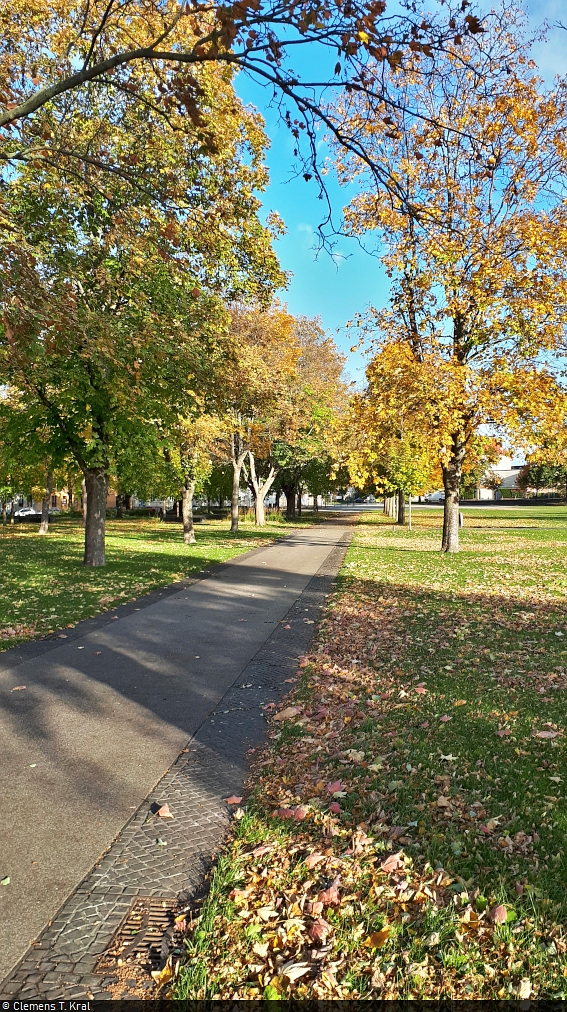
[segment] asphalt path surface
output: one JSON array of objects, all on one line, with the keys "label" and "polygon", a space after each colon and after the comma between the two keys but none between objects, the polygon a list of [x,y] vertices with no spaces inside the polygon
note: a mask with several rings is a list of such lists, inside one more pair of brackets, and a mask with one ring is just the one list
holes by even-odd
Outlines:
[{"label": "asphalt path surface", "polygon": [[211,570],[210,575],[159,601],[98,628],[77,627],[72,638],[24,660],[17,648],[0,656],[0,879],[10,877],[10,884],[0,887],[0,980],[9,971],[106,849],[285,615],[349,527],[337,520],[294,533],[280,543],[257,550]]}]

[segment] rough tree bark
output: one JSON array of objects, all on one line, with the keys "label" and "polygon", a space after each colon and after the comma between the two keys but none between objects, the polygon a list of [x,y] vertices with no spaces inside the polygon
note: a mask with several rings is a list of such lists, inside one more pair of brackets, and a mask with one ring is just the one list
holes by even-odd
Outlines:
[{"label": "rough tree bark", "polygon": [[232,534],[238,532],[239,518],[239,505],[240,479],[243,465],[249,450],[244,448],[242,436],[239,432],[233,432],[231,439],[231,455],[233,470],[232,492],[231,499],[231,523],[230,530]]},{"label": "rough tree bark", "polygon": [[254,504],[255,512],[255,525],[260,526],[265,526],[265,499],[274,481],[277,474],[277,469],[272,465],[266,479],[262,482],[257,475],[255,465],[255,457],[253,451],[249,451],[250,479],[253,488],[255,500]]},{"label": "rough tree bark", "polygon": [[108,483],[107,470],[102,467],[85,469],[86,507],[84,566],[100,567],[105,565],[105,535],[106,503]]},{"label": "rough tree bark", "polygon": [[122,494],[116,494],[116,519],[123,519],[123,508],[124,498]]},{"label": "rough tree bark", "polygon": [[41,520],[39,530],[39,535],[44,535],[48,534],[49,528],[49,509],[51,501],[51,497],[53,488],[53,470],[48,470],[46,478],[46,482],[45,493],[42,500],[42,507]]},{"label": "rough tree bark", "polygon": [[405,495],[403,490],[399,489],[397,495],[397,524],[405,527]]},{"label": "rough tree bark", "polygon": [[195,487],[195,479],[186,479],[182,494],[182,508],[183,536],[185,544],[194,544],[196,539],[195,536],[193,518],[193,499]]},{"label": "rough tree bark", "polygon": [[81,483],[81,498],[82,518],[83,526],[86,527],[87,513],[87,487],[86,482],[84,476]]},{"label": "rough tree bark", "polygon": [[445,495],[442,551],[449,553],[455,553],[459,551],[459,488],[466,448],[464,440],[458,435],[452,437],[450,459],[443,469],[443,479]]},{"label": "rough tree bark", "polygon": [[286,497],[286,519],[291,520],[295,518],[296,503],[295,494],[296,494],[295,483],[290,484],[284,484],[281,486]]}]

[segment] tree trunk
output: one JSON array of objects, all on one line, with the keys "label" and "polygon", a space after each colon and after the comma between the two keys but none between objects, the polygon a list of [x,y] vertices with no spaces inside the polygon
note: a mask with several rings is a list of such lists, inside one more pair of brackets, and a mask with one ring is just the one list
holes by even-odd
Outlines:
[{"label": "tree trunk", "polygon": [[265,526],[265,499],[274,481],[277,474],[277,469],[271,465],[268,476],[263,483],[260,481],[257,475],[255,467],[255,459],[253,451],[249,451],[250,475],[250,479],[254,493],[255,499],[254,505],[255,511],[255,524],[258,526]]},{"label": "tree trunk", "polygon": [[99,567],[106,565],[105,554],[105,535],[106,503],[108,483],[106,468],[90,468],[85,471],[86,499],[86,512],[84,566]]},{"label": "tree trunk", "polygon": [[73,486],[72,479],[68,478],[68,512],[72,511],[73,507]]},{"label": "tree trunk", "polygon": [[124,498],[122,494],[116,494],[116,519],[123,519],[123,508]]},{"label": "tree trunk", "polygon": [[275,494],[275,509],[277,510],[281,509],[280,508],[281,490],[278,489]]},{"label": "tree trunk", "polygon": [[455,553],[459,551],[459,489],[464,458],[466,450],[466,445],[458,436],[452,438],[451,456],[447,465],[443,467],[443,479],[445,494],[442,551],[449,553]]},{"label": "tree trunk", "polygon": [[291,520],[295,518],[296,499],[295,496],[295,485],[289,485],[287,486],[283,485],[283,490],[286,497],[286,519]]},{"label": "tree trunk", "polygon": [[401,526],[405,526],[405,495],[403,490],[399,489],[397,495],[397,524]]},{"label": "tree trunk", "polygon": [[297,513],[298,517],[302,517],[302,493],[300,489],[297,494]]},{"label": "tree trunk", "polygon": [[239,524],[239,505],[240,479],[243,465],[248,452],[243,447],[243,441],[239,432],[234,432],[231,439],[231,454],[233,470],[232,490],[231,499],[231,524],[230,529],[231,533],[237,533]]},{"label": "tree trunk", "polygon": [[183,488],[182,499],[183,540],[185,544],[191,544],[195,543],[195,538],[193,518],[193,497],[196,483],[194,479],[186,479],[185,487]]},{"label": "tree trunk", "polygon": [[42,500],[42,511],[39,532],[40,535],[44,535],[48,534],[49,528],[49,509],[51,501],[51,497],[53,488],[53,470],[48,470],[46,478],[46,483],[45,494]]},{"label": "tree trunk", "polygon": [[81,498],[82,518],[83,526],[86,527],[87,515],[87,485],[84,477],[81,483]]},{"label": "tree trunk", "polygon": [[7,514],[7,502],[5,498],[2,501],[2,524],[4,528],[6,526]]},{"label": "tree trunk", "polygon": [[131,494],[126,494],[125,497],[125,507],[128,511],[132,509],[132,498],[133,498]]},{"label": "tree trunk", "polygon": [[313,500],[314,512],[318,513],[319,509],[318,500],[318,494],[314,494],[313,496]]}]

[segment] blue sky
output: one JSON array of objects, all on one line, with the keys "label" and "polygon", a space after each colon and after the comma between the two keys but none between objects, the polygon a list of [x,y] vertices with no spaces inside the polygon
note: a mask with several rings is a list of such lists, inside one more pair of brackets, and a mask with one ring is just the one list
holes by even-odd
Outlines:
[{"label": "blue sky", "polygon": [[[270,187],[262,196],[265,211],[278,210],[286,224],[287,233],[276,245],[283,268],[293,274],[289,288],[283,296],[293,314],[321,317],[324,326],[332,333],[339,346],[348,356],[347,370],[356,381],[363,382],[365,360],[360,352],[350,353],[350,341],[345,329],[347,321],[370,304],[382,306],[388,301],[389,283],[378,259],[363,251],[355,238],[340,237],[333,258],[323,250],[317,256],[314,250],[317,226],[322,216],[322,204],[317,198],[316,183],[292,178],[293,154],[293,141],[288,131],[278,123],[277,110],[269,108],[266,91],[241,76],[235,84],[243,100],[256,106],[263,114],[271,144],[267,157],[271,180]],[[545,79],[550,83],[556,73],[567,73],[567,32],[552,28],[548,42],[537,44],[534,55]],[[567,24],[567,5],[564,0],[530,0],[526,5],[534,29],[546,19],[552,26],[561,19]],[[331,173],[327,178],[336,220],[340,221],[341,209],[348,201],[348,193],[339,187]]]}]

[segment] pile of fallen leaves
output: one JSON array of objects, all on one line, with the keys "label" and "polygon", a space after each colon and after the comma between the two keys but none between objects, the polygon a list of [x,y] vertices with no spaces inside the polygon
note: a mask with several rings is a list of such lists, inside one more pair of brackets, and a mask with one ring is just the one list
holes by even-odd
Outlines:
[{"label": "pile of fallen leaves", "polygon": [[525,597],[512,603],[476,592],[440,594],[428,587],[426,569],[420,587],[380,579],[380,559],[375,555],[376,579],[370,580],[366,558],[364,579],[347,578],[332,598],[312,653],[301,660],[295,688],[279,708],[270,703],[272,746],[255,757],[249,800],[236,810],[235,833],[217,870],[205,927],[197,927],[187,939],[188,959],[174,991],[177,997],[258,999],[262,998],[501,999],[567,996],[563,838],[567,822],[561,788],[565,776],[562,693],[567,683],[562,663],[564,607]]}]

